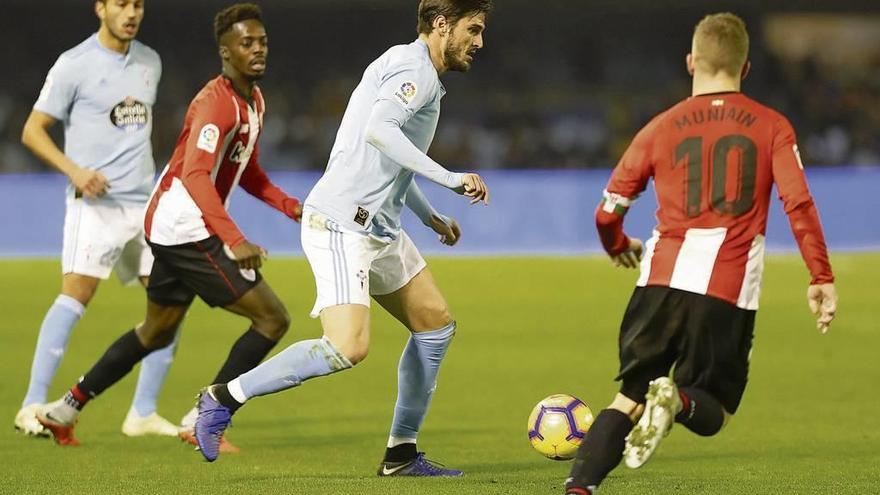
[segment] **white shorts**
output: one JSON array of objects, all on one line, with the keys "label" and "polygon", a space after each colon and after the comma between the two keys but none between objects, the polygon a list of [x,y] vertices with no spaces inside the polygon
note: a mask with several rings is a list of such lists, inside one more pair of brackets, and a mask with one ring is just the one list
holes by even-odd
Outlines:
[{"label": "white shorts", "polygon": [[303,215],[301,240],[303,249],[315,276],[317,295],[311,316],[316,319],[324,308],[344,304],[359,304],[369,307],[371,296],[388,294],[396,291],[404,286],[426,267],[426,263],[407,234],[403,230],[397,239],[390,243],[383,242],[362,232],[354,231],[341,226],[334,221],[316,212],[308,210]]},{"label": "white shorts", "polygon": [[62,270],[64,274],[73,273],[107,280],[114,266],[121,282],[126,285],[135,283],[140,276],[149,276],[153,262],[152,253],[145,240],[143,230],[143,221],[144,209],[140,207],[130,207],[108,202],[93,203],[82,199],[68,198],[67,202],[63,237]]}]

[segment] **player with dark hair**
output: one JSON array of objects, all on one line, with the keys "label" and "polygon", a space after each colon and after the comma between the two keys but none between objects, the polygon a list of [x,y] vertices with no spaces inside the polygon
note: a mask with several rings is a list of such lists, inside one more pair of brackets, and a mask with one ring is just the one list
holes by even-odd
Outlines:
[{"label": "player with dark hair", "polygon": [[438,371],[457,328],[448,306],[418,250],[399,224],[403,205],[413,210],[426,226],[433,229],[446,245],[454,245],[462,234],[456,221],[435,211],[414,182],[415,173],[466,196],[474,203],[489,200],[488,188],[476,173],[451,173],[426,155],[439,119],[440,101],[445,92],[438,76],[448,71],[467,71],[477,50],[482,48],[487,14],[493,5],[490,0],[423,0],[419,7],[419,38],[410,44],[394,46],[369,65],[349,101],[326,170],[305,201],[302,237],[303,248],[316,278],[317,298],[311,317],[320,317],[324,333],[322,338],[297,342],[256,368],[227,383],[217,380],[200,398],[196,434],[203,455],[211,462],[218,456],[217,441],[231,420],[231,415],[249,399],[294,387],[309,379],[351,368],[367,356],[370,338],[369,306],[372,297],[412,333],[399,363],[398,396],[385,456],[377,472],[381,476],[460,476],[462,471],[444,468],[428,461],[415,445],[435,387]]},{"label": "player with dark hair", "polygon": [[[784,116],[740,93],[741,81],[748,72],[748,37],[743,20],[731,13],[709,15],[697,24],[686,66],[693,77],[693,95],[654,118],[635,137],[613,173],[595,217],[603,246],[617,266],[636,268],[644,250],[640,276],[620,328],[620,391],[610,406],[598,415],[580,447],[565,486],[567,495],[590,495],[624,457],[627,467],[638,468],[648,460],[675,421],[703,437],[717,434],[736,412],[746,386],[753,331],[763,269],[764,242],[771,189],[775,184],[812,279],[806,296],[822,333],[826,332],[836,313],[837,295],[817,210],[809,193],[792,126]],[[646,245],[623,234],[623,216],[653,176],[659,205],[657,216],[659,223]]]},{"label": "player with dark hair", "polygon": [[168,344],[196,295],[212,306],[218,306],[249,319],[252,325],[235,343],[214,381],[227,381],[251,369],[263,359],[288,329],[290,321],[286,309],[258,271],[267,252],[246,239],[226,211],[233,188],[239,184],[249,193],[296,221],[300,220],[302,209],[299,200],[289,196],[272,183],[258,164],[258,139],[262,130],[265,103],[256,82],[265,74],[268,49],[267,38],[259,7],[251,4],[238,4],[217,13],[215,27],[223,73],[206,84],[190,104],[176,148],[151,197],[145,215],[144,230],[155,257],[149,284],[147,314],[144,322],[118,339],[83,378],[70,389],[59,404],[38,417],[61,445],[77,444],[72,430],[79,413],[86,403],[125,376],[134,365],[154,350]]},{"label": "player with dark hair", "polygon": [[[69,178],[64,226],[61,291],[46,314],[41,326],[34,355],[28,390],[15,420],[16,429],[28,435],[48,436],[49,432],[37,421],[37,413],[44,408],[49,387],[65,352],[70,335],[95,294],[101,279],[108,279],[113,268],[124,285],[146,283],[154,260],[143,236],[142,215],[152,187],[155,170],[150,139],[152,127],[152,111],[162,70],[159,54],[135,39],[144,15],[144,0],[98,1],[93,6],[101,24],[98,32],[60,56],[50,72],[22,132],[22,143],[46,163]],[[133,402],[122,426],[123,433],[129,436],[177,434],[177,427],[156,413],[156,402],[173,358],[174,342],[146,358],[141,368]],[[64,152],[59,149],[47,131],[59,121],[64,123]]]}]

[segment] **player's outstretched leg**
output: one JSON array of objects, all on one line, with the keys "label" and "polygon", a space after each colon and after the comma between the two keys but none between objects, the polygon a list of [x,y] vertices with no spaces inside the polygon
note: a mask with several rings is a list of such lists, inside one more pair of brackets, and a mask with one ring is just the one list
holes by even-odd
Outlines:
[{"label": "player's outstretched leg", "polygon": [[626,436],[633,427],[634,419],[643,411],[643,406],[619,393],[612,404],[597,415],[579,448],[568,478],[565,483],[565,494],[570,495],[591,495],[610,472],[619,464],[622,459]]},{"label": "player's outstretched leg", "polygon": [[179,338],[179,328],[174,341],[167,346],[152,352],[142,361],[132,404],[122,425],[122,433],[131,437],[148,435],[169,436],[176,437],[179,431],[178,427],[157,413],[157,405],[158,397],[165,380],[174,356]]},{"label": "player's outstretched leg", "polygon": [[123,335],[112,344],[94,366],[62,398],[40,412],[37,417],[41,424],[51,431],[57,443],[61,445],[78,445],[73,435],[73,430],[80,412],[88,402],[127,375],[136,364],[154,350],[169,345],[174,337],[174,333],[189,306],[164,306],[148,301],[148,308],[146,320],[137,330],[133,329]]},{"label": "player's outstretched leg", "polygon": [[456,330],[456,322],[452,320],[446,303],[427,268],[423,268],[401,288],[389,294],[373,296],[380,304],[411,331],[411,336],[402,354],[398,369],[398,395],[395,407],[391,430],[385,454],[377,472],[378,476],[461,476],[463,471],[446,468],[428,459],[416,448],[418,432],[425,418],[436,387],[439,370]]},{"label": "player's outstretched leg", "polygon": [[656,450],[661,440],[668,435],[677,415],[682,409],[682,404],[677,387],[670,377],[660,377],[650,382],[646,398],[645,410],[637,424],[627,437],[624,455],[626,465],[631,468],[639,468],[647,462]]},{"label": "player's outstretched leg", "polygon": [[326,375],[352,367],[353,363],[335,347],[326,336],[320,339],[305,340],[295,343],[260,365],[226,384],[214,384],[201,393],[198,403],[198,415],[195,425],[195,436],[202,455],[210,462],[215,461],[220,452],[220,444],[224,432],[231,422],[231,417],[248,399],[258,396],[267,395],[298,386],[308,379]]}]

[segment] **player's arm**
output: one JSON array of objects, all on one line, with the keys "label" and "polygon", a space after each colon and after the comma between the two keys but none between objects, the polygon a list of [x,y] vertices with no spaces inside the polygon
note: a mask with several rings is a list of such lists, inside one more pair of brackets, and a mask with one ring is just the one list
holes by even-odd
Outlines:
[{"label": "player's arm", "polygon": [[642,241],[627,236],[623,228],[624,216],[639,194],[644,191],[653,172],[651,153],[652,125],[650,124],[638,133],[613,171],[612,176],[603,193],[603,197],[595,213],[596,225],[602,245],[616,266],[631,268],[637,267],[643,251]]},{"label": "player's arm", "polygon": [[452,246],[456,244],[461,236],[461,230],[459,225],[456,220],[440,213],[432,206],[415,181],[413,179],[405,197],[405,202],[408,208],[415,213],[422,223],[429,227],[437,233],[441,242],[447,245]]},{"label": "player's arm", "polygon": [[90,199],[103,195],[109,187],[109,181],[99,172],[81,167],[68,158],[52,139],[48,131],[58,121],[67,119],[76,94],[76,80],[70,62],[62,57],[57,61],[48,74],[37,101],[24,126],[21,138],[22,144],[41,160],[51,167],[66,175],[77,190]]},{"label": "player's arm", "polygon": [[781,120],[778,124],[773,146],[773,161],[772,166],[773,178],[802,256],[811,275],[811,281],[808,290],[808,304],[813,313],[818,315],[817,328],[825,334],[835,316],[837,305],[837,296],[834,284],[834,278],[818,213],[809,190],[797,148],[794,130],[787,121]]},{"label": "player's arm", "polygon": [[302,204],[298,198],[290,196],[271,181],[258,162],[258,148],[256,148],[247,166],[240,179],[239,183],[248,193],[284,214],[295,221],[300,222],[302,214]]},{"label": "player's arm", "polygon": [[378,97],[369,116],[366,131],[366,141],[397,164],[427,178],[436,183],[470,197],[473,203],[480,201],[488,204],[489,194],[486,184],[478,174],[451,172],[433,160],[419,149],[406,137],[401,128],[416,112],[428,102],[429,88],[432,83],[432,78],[425,75],[422,67],[403,67],[387,76],[380,89]]},{"label": "player's arm", "polygon": [[211,172],[219,157],[225,137],[233,128],[234,108],[229,103],[213,100],[206,100],[196,103],[200,105],[195,111],[186,145],[181,181],[189,194],[199,208],[206,223],[230,249],[241,268],[259,268],[265,251],[261,248],[249,242],[228,214],[211,179]]}]

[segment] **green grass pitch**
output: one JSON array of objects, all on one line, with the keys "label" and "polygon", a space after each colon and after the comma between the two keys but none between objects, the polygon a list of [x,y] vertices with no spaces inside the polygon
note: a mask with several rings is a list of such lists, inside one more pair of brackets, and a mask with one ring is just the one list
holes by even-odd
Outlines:
[{"label": "green grass pitch", "polygon": [[[506,258],[432,259],[430,265],[461,326],[440,375],[439,387],[419,443],[430,457],[466,471],[464,479],[379,479],[374,474],[384,447],[396,392],[396,368],[406,331],[378,308],[374,308],[372,350],[367,360],[352,371],[309,382],[298,389],[254,400],[238,414],[229,435],[243,453],[223,456],[211,465],[176,439],[127,439],[118,431],[131,401],[135,372],[85,409],[78,427],[80,448],[59,448],[51,442],[24,438],[13,432],[12,423],[25,389],[39,323],[60,285],[57,261],[2,261],[2,340],[0,366],[2,407],[0,437],[0,494],[84,493],[89,494],[215,493],[368,494],[558,494],[570,464],[544,459],[528,446],[525,422],[533,404],[553,392],[577,395],[598,412],[616,392],[616,331],[636,273],[617,271],[602,257],[579,258]],[[720,436],[706,440],[677,427],[648,465],[636,472],[620,466],[603,485],[602,494],[786,494],[809,493],[850,494],[880,493],[880,432],[875,423],[880,406],[880,335],[878,321],[880,254],[834,256],[841,302],[839,316],[828,336],[818,334],[805,304],[807,273],[798,256],[769,257],[748,387],[738,416]],[[160,401],[160,412],[175,421],[191,406],[195,392],[213,377],[234,339],[248,327],[243,319],[196,304],[185,322],[179,350]],[[103,285],[74,334],[49,396],[54,399],[92,364],[115,338],[140,320],[145,303],[140,289],[122,289],[115,280]],[[313,277],[303,259],[275,259],[263,273],[288,306],[295,323],[279,347],[320,334],[317,322],[306,318],[314,297]]]}]

